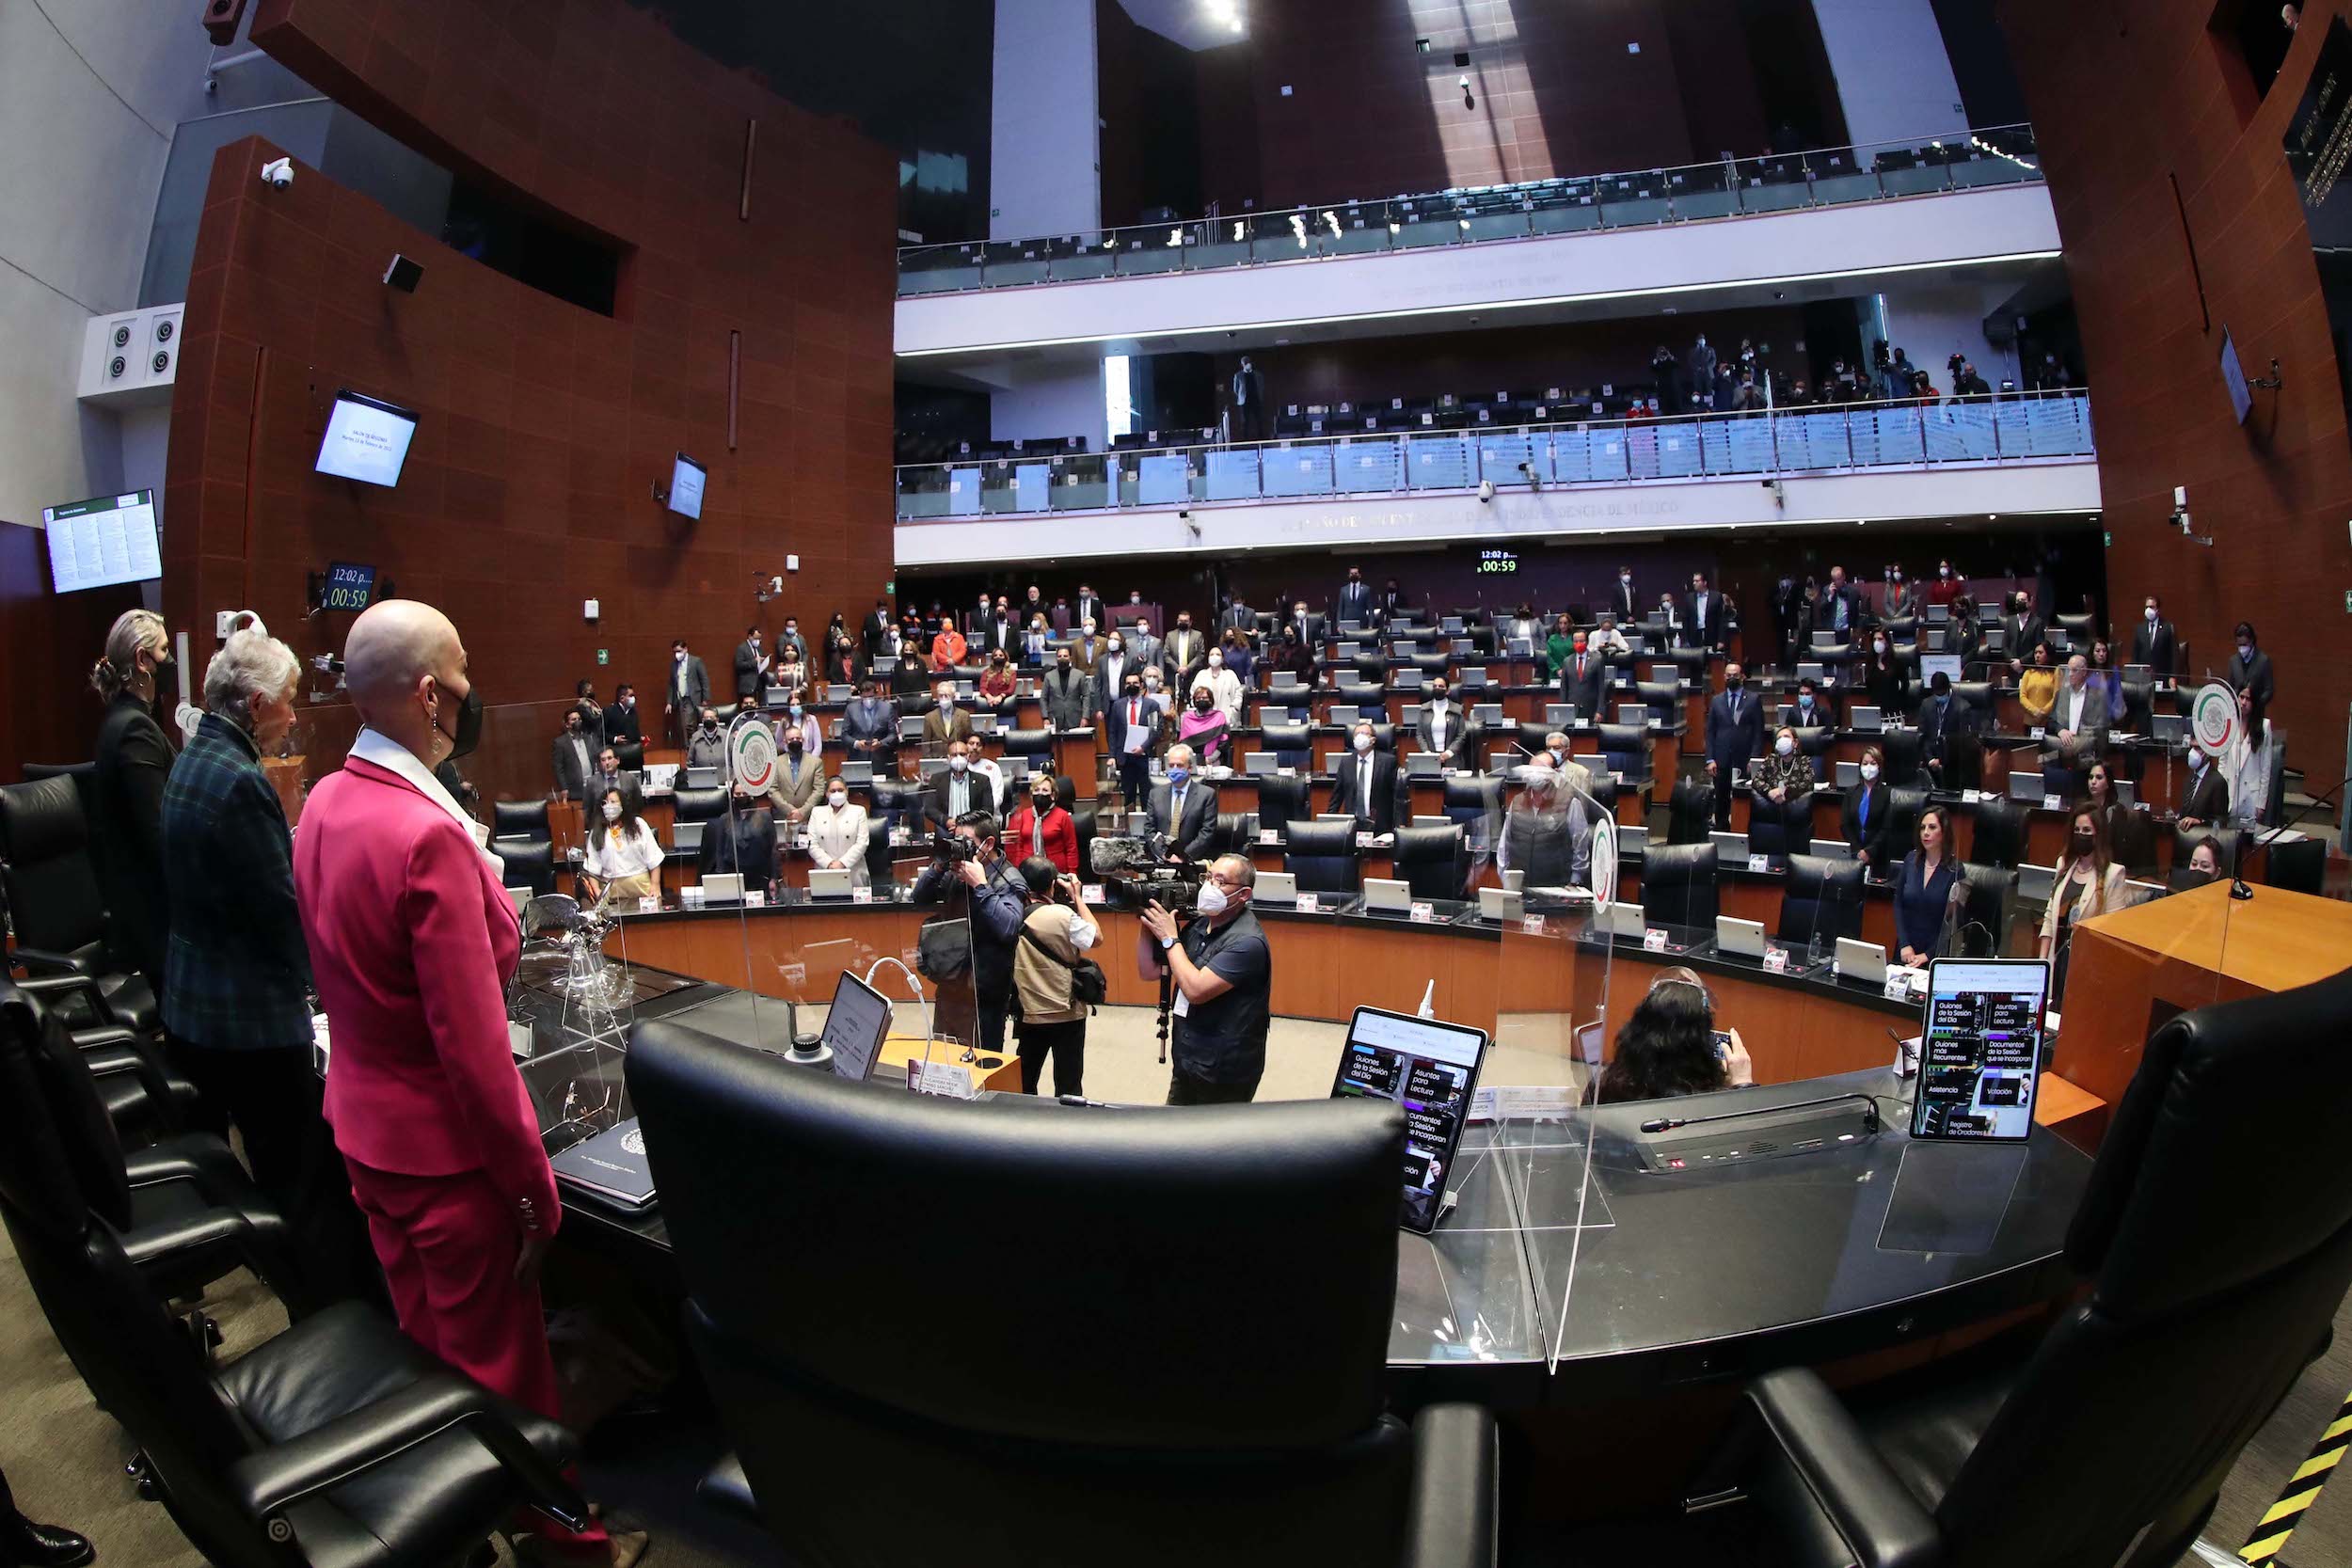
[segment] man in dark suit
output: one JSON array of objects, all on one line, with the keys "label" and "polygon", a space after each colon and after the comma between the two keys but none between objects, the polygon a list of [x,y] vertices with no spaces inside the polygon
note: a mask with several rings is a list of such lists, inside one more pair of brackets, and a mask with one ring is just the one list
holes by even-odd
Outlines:
[{"label": "man in dark suit", "polygon": [[1254,637],[1256,630],[1256,613],[1248,604],[1241,594],[1235,594],[1230,599],[1218,621],[1218,630],[1238,629],[1246,635]]},{"label": "man in dark suit", "polygon": [[1840,643],[1851,644],[1860,625],[1862,601],[1855,586],[1848,579],[1843,565],[1832,565],[1828,584],[1821,594],[1814,630],[1837,631]]},{"label": "man in dark suit", "polygon": [[1620,624],[1630,625],[1637,623],[1641,614],[1630,565],[1621,567],[1616,583],[1613,587],[1606,602],[1613,610]]},{"label": "man in dark suit", "polygon": [[2240,621],[2234,628],[2235,647],[2228,668],[2227,678],[2233,689],[2251,695],[2256,728],[2276,694],[2272,662],[2268,655],[2259,649],[2251,622]]},{"label": "man in dark suit", "polygon": [[1444,768],[1473,769],[1477,768],[1483,732],[1451,698],[1447,681],[1441,676],[1431,682],[1429,700],[1415,709],[1415,733],[1421,750],[1441,754]]},{"label": "man in dark suit", "polygon": [[950,826],[967,811],[979,810],[996,813],[1000,806],[994,775],[971,767],[973,747],[967,739],[959,738],[946,743],[947,768],[937,774],[924,788],[924,808],[930,823],[939,827]]},{"label": "man in dark suit", "polygon": [[1764,721],[1762,701],[1744,691],[1744,670],[1736,662],[1725,665],[1724,690],[1710,702],[1705,721],[1706,769],[1713,787],[1714,822],[1719,829],[1728,827],[1733,773],[1744,771],[1749,762],[1761,753]]},{"label": "man in dark suit", "polygon": [[1705,572],[1693,572],[1690,597],[1678,641],[1680,646],[1713,650],[1724,644],[1725,604],[1723,595],[1712,591]]},{"label": "man in dark suit", "polygon": [[994,600],[984,589],[979,594],[975,607],[963,613],[962,627],[968,641],[977,644],[995,617]]},{"label": "man in dark suit", "polygon": [[612,744],[643,744],[643,736],[634,686],[623,681],[616,687],[614,702],[604,709],[604,741]]},{"label": "man in dark suit", "polygon": [[702,657],[691,655],[683,637],[673,640],[673,669],[665,689],[664,718],[669,721],[673,744],[683,750],[710,697],[709,678]]},{"label": "man in dark suit", "polygon": [[1597,721],[1601,714],[1604,689],[1608,679],[1607,660],[1588,649],[1588,640],[1585,632],[1578,631],[1573,635],[1573,651],[1563,662],[1559,684],[1563,702],[1573,706],[1581,719]]},{"label": "man in dark suit", "polygon": [[597,752],[602,749],[602,742],[590,738],[578,707],[566,710],[563,729],[551,746],[551,763],[556,800],[584,800]]},{"label": "man in dark suit", "polygon": [[760,628],[755,626],[747,629],[746,637],[735,652],[733,660],[735,694],[739,701],[747,697],[757,701],[763,694],[765,678],[773,662],[773,657],[763,649]]},{"label": "man in dark suit", "polygon": [[1151,759],[1158,753],[1165,737],[1165,705],[1160,697],[1144,693],[1139,673],[1131,669],[1124,674],[1114,696],[1105,702],[1103,712],[1107,751],[1116,763],[1126,810],[1140,809],[1148,792]]},{"label": "man in dark suit", "polygon": [[1336,618],[1342,624],[1370,625],[1373,610],[1373,598],[1369,585],[1363,582],[1359,568],[1351,566],[1336,601]]},{"label": "man in dark suit", "polygon": [[872,659],[884,652],[889,630],[896,625],[896,618],[891,614],[886,598],[877,598],[873,611],[862,623],[861,630],[866,657],[869,665]]},{"label": "man in dark suit", "polygon": [[1091,622],[1098,632],[1110,624],[1104,602],[1089,586],[1081,585],[1076,598],[1071,605],[1073,626],[1083,626]]},{"label": "man in dark suit", "polygon": [[1152,833],[1165,838],[1168,860],[1201,861],[1209,858],[1218,816],[1216,785],[1193,778],[1195,760],[1192,747],[1180,743],[1168,749],[1166,783],[1152,788],[1149,809]]},{"label": "man in dark suit", "polygon": [[879,683],[869,677],[860,683],[859,695],[847,705],[840,731],[850,760],[871,762],[878,772],[886,772],[894,763],[898,752],[897,705],[882,696]]},{"label": "man in dark suit", "polygon": [[2004,634],[2004,650],[2012,674],[2020,672],[2046,633],[2045,619],[2034,610],[2030,594],[2020,589],[2012,597],[2010,610],[2001,618],[1999,624]]},{"label": "man in dark suit", "polygon": [[1395,755],[1377,748],[1371,721],[1359,721],[1351,733],[1351,750],[1334,762],[1333,812],[1345,811],[1355,815],[1358,830],[1384,834],[1393,832],[1404,808],[1400,800],[1404,793]]},{"label": "man in dark suit", "polygon": [[1380,625],[1386,626],[1400,618],[1409,618],[1409,603],[1395,578],[1390,578],[1375,599],[1374,615]]},{"label": "man in dark suit", "polygon": [[2227,821],[2230,806],[2230,793],[2227,780],[2201,749],[2191,743],[2188,752],[2189,784],[2178,812],[2178,827],[2186,830],[2208,828]]},{"label": "man in dark suit", "polygon": [[2129,663],[2148,665],[2153,678],[2162,680],[2178,673],[2176,627],[2163,617],[2159,596],[2151,594],[2146,598],[2141,624],[2134,629]]},{"label": "man in dark suit", "polygon": [[1249,356],[1244,354],[1231,383],[1232,405],[1232,439],[1239,441],[1264,440],[1267,436],[1267,415],[1262,380]]},{"label": "man in dark suit", "polygon": [[1925,783],[1931,787],[1959,787],[1952,783],[1959,750],[1973,741],[1978,721],[1971,705],[1952,691],[1948,675],[1940,670],[1933,677],[1929,694],[1923,699],[1916,719],[1921,739],[1920,755]]}]

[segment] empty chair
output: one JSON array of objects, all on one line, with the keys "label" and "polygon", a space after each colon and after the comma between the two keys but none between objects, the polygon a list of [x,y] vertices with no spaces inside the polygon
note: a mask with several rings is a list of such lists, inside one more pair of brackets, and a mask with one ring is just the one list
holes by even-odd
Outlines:
[{"label": "empty chair", "polygon": [[[1715,784],[1703,775],[1689,775],[1677,778],[1670,792],[1667,841],[1669,845],[1707,843],[1711,827]],[[1729,788],[1728,780],[1721,787]]]},{"label": "empty chair", "polygon": [[1512,763],[1524,762],[1528,757],[1539,754],[1544,751],[1549,736],[1552,732],[1552,726],[1542,723],[1521,721],[1517,724],[1516,736],[1517,744],[1526,755],[1512,757]]},{"label": "empty chair", "polygon": [[[897,779],[877,779],[869,787],[869,816],[890,827],[918,825],[924,803],[923,792],[919,785]],[[689,820],[681,807],[679,820]]]},{"label": "empty chair", "polygon": [[1781,942],[1803,943],[1817,949],[1831,948],[1838,937],[1861,938],[1865,866],[1858,863],[1794,853],[1787,859],[1787,875],[1775,933]]},{"label": "empty chair", "polygon": [[1891,785],[1911,784],[1920,772],[1921,739],[1917,730],[1908,728],[1901,730],[1887,730],[1875,740],[1885,761],[1883,778]]},{"label": "empty chair", "polygon": [[[674,819],[679,822],[708,821],[718,817],[724,810],[727,797],[724,788],[678,788],[673,794]],[[878,781],[874,787],[878,797],[882,786]]]},{"label": "empty chair", "polygon": [[2151,875],[2155,869],[2155,837],[2152,815],[2145,810],[2121,809],[2113,812],[2108,818],[2110,857],[2134,876]]},{"label": "empty chair", "polygon": [[2005,800],[1983,800],[1973,807],[1973,829],[1968,862],[1980,865],[2015,869],[2024,859],[2027,836],[2028,810],[2022,802]]},{"label": "empty chair", "polygon": [[2328,845],[2324,839],[2313,837],[2296,841],[2269,843],[2258,851],[2265,860],[2265,880],[2268,885],[2318,896],[2324,894]]},{"label": "empty chair", "polygon": [[13,928],[12,965],[35,974],[75,974],[95,976],[108,1018],[80,1022],[111,1022],[151,1034],[161,1029],[159,1006],[145,979],[117,965],[105,943],[106,914],[88,845],[88,820],[76,774],[62,774],[0,787],[0,883]]},{"label": "empty chair", "polygon": [[1650,752],[1647,732],[1643,726],[1612,724],[1597,725],[1598,743],[1611,772],[1622,775],[1627,781],[1645,783],[1650,779]]},{"label": "empty chair", "polygon": [[1448,673],[1452,663],[1452,655],[1446,652],[1425,654],[1418,653],[1410,657],[1410,667],[1422,673],[1425,683]]},{"label": "empty chair", "polygon": [[1441,812],[1460,830],[1466,841],[1475,847],[1486,846],[1490,832],[1499,831],[1501,811],[1501,781],[1489,777],[1450,778],[1443,782]]},{"label": "empty chair", "polygon": [[1891,853],[1899,859],[1911,853],[1915,847],[1918,816],[1928,803],[1929,792],[1926,788],[1914,785],[1899,784],[1888,791],[1888,819]]},{"label": "empty chair", "polygon": [[1396,876],[1408,882],[1412,898],[1426,900],[1463,898],[1468,873],[1465,835],[1460,828],[1450,825],[1443,827],[1399,827],[1394,834],[1393,860]]},{"label": "empty chair", "polygon": [[644,767],[644,746],[642,740],[625,740],[614,743],[613,748],[619,768],[624,772],[642,772]]},{"label": "empty chair", "polygon": [[1092,877],[1092,847],[1098,832],[1099,818],[1098,801],[1093,798],[1072,800],[1068,806],[1073,817],[1080,876],[1089,880]]},{"label": "empty chair", "polygon": [[1291,778],[1261,778],[1256,781],[1259,803],[1258,817],[1262,828],[1286,829],[1290,824],[1311,821],[1313,816],[1311,800],[1310,780],[1302,776]]},{"label": "empty chair", "polygon": [[[802,1563],[954,1563],[971,1568],[1105,1562],[1165,1568],[1213,1560],[1240,1568],[1295,1561],[1303,1542],[1319,1560],[1366,1563],[1491,1561],[1492,1418],[1470,1406],[1432,1406],[1409,1427],[1384,1413],[1403,1128],[1396,1107],[1360,1100],[1122,1111],[1115,1130],[1098,1113],[1007,1099],[967,1106],[874,1091],[660,1021],[634,1030],[628,1066],[686,1291],[686,1332],[737,1454],[705,1487],[757,1513]],[[977,1525],[969,1509],[873,1505],[881,1477],[993,1475],[1024,1499],[1018,1521]],[[982,1191],[1056,1237],[1088,1236],[1087,1245],[1037,1247],[940,1205],[910,1220],[893,1190]],[[991,1302],[991,1352],[940,1362],[881,1353],[935,1332],[942,1301]],[[772,1175],[781,1202],[743,1203],[740,1173],[752,1164]],[[863,1280],[860,1310],[844,1314],[809,1279]],[[1253,1281],[1252,1334],[1230,1334],[1236,1278]]]},{"label": "empty chair", "polygon": [[2014,868],[1963,863],[1963,899],[1955,918],[1954,945],[1960,957],[1985,958],[2000,956],[2014,905],[2019,876]]},{"label": "empty chair", "polygon": [[1311,766],[1311,728],[1306,724],[1270,724],[1262,726],[1260,749],[1274,753],[1278,767],[1287,767],[1304,772]]},{"label": "empty chair", "polygon": [[1800,753],[1808,760],[1815,782],[1820,784],[1829,782],[1831,775],[1829,754],[1836,736],[1836,731],[1826,725],[1797,727],[1794,732]]},{"label": "empty chair", "polygon": [[1353,824],[1293,820],[1286,831],[1285,868],[1295,876],[1297,892],[1351,895],[1361,891],[1361,870]]},{"label": "empty chair", "polygon": [[1651,846],[1645,854],[1641,880],[1642,904],[1645,919],[1653,926],[1690,927],[1712,933],[1719,911],[1717,847],[1710,844]]},{"label": "empty chair", "polygon": [[[1938,1563],[1952,1568],[2064,1568],[2090,1563],[2149,1568],[2184,1560],[2245,1445],[2325,1346],[2352,1274],[2352,1180],[2338,1153],[2352,1133],[2352,1064],[2342,1050],[2341,1020],[2352,1014],[2352,974],[2293,990],[2176,1015],[2152,1036],[2101,1148],[2067,1239],[2067,1262],[2093,1282],[2020,1362],[1915,1382],[1866,1413],[1851,1409],[1811,1370],[1774,1370],[1748,1390],[1761,1439],[1741,1481],[1803,1562]],[[2277,1112],[2282,1085],[2293,1093],[2296,1136],[2280,1139]]]},{"label": "empty chair", "polygon": [[1645,706],[1647,719],[1670,727],[1681,718],[1681,698],[1678,685],[1673,681],[1660,682],[1638,682],[1634,688],[1635,697]]},{"label": "empty chair", "polygon": [[869,885],[876,889],[887,891],[894,879],[894,860],[889,836],[891,824],[882,818],[869,815],[865,862]]},{"label": "empty chair", "polygon": [[1003,759],[1009,772],[1018,771],[1012,765],[1024,759],[1033,762],[1038,768],[1050,770],[1054,765],[1054,732],[1049,728],[1013,728],[1003,733]]},{"label": "empty chair", "polygon": [[504,886],[528,888],[534,895],[551,895],[556,891],[556,867],[552,844],[545,843],[512,842],[497,847],[496,851],[503,864]]},{"label": "empty chair", "polygon": [[1251,814],[1219,811],[1212,832],[1208,852],[1211,857],[1233,853],[1247,854],[1249,847],[1252,819]]},{"label": "empty chair", "polygon": [[1340,681],[1336,689],[1336,700],[1330,706],[1335,721],[1348,723],[1359,717],[1380,720],[1386,716],[1385,687],[1376,683]]},{"label": "empty chair", "polygon": [[493,802],[493,836],[501,839],[518,839],[541,843],[549,842],[551,837],[548,803],[545,800],[498,800]]}]

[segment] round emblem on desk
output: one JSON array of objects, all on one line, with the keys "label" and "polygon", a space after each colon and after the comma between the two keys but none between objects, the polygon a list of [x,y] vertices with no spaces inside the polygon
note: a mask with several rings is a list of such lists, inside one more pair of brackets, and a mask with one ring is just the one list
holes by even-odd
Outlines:
[{"label": "round emblem on desk", "polygon": [[775,735],[766,721],[755,714],[739,715],[729,735],[727,751],[732,782],[755,794],[766,792],[772,782],[776,754]]},{"label": "round emblem on desk", "polygon": [[2191,702],[2189,730],[2194,742],[2211,757],[2220,758],[2239,731],[2240,720],[2236,692],[2225,682],[2214,681],[2200,689]]},{"label": "round emblem on desk", "polygon": [[642,1128],[631,1130],[624,1134],[621,1140],[622,1149],[629,1154],[643,1156],[645,1152],[645,1143]]}]

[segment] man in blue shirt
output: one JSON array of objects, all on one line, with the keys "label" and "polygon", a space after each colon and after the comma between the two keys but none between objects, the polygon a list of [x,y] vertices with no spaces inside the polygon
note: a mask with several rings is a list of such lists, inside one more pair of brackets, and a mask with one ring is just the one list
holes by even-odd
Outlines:
[{"label": "man in blue shirt", "polygon": [[1212,863],[1199,896],[1198,916],[1179,933],[1174,914],[1153,901],[1141,915],[1137,955],[1138,975],[1152,982],[1167,972],[1171,989],[1171,1081],[1167,1102],[1172,1106],[1251,1101],[1263,1072],[1265,1042],[1270,1022],[1271,961],[1264,933],[1248,907],[1254,888],[1254,867],[1243,855],[1224,855]]}]

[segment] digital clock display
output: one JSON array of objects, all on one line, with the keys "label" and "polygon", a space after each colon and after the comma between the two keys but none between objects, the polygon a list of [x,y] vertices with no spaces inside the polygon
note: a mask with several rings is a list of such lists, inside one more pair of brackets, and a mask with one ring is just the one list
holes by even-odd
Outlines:
[{"label": "digital clock display", "polygon": [[323,608],[331,610],[356,612],[367,609],[372,602],[376,579],[376,570],[373,566],[334,562],[328,569]]},{"label": "digital clock display", "polygon": [[1485,549],[1480,552],[1476,570],[1479,575],[1508,575],[1517,573],[1519,566],[1519,559],[1515,551],[1501,549]]}]

